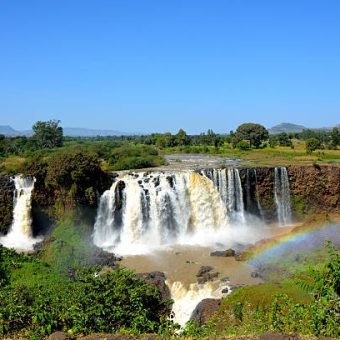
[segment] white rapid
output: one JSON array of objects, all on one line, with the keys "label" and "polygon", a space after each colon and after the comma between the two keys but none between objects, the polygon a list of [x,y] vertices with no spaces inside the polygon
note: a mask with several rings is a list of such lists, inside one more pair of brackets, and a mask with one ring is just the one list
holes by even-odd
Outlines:
[{"label": "white rapid", "polygon": [[287,169],[284,167],[276,167],[274,170],[274,191],[275,201],[277,209],[278,222],[282,226],[290,225],[292,222],[292,216],[290,194],[289,180],[288,178]]},{"label": "white rapid", "polygon": [[219,240],[219,230],[227,236],[228,230],[227,212],[218,192],[210,180],[194,172],[173,173],[171,174],[156,172],[152,173],[135,173],[124,176],[114,183],[111,188],[102,195],[94,228],[93,240],[96,245],[109,250],[114,247],[116,254],[140,254],[149,252],[162,245],[181,244],[213,244]]},{"label": "white rapid", "polygon": [[20,175],[16,175],[13,179],[15,186],[14,198],[13,221],[9,231],[7,235],[0,238],[0,243],[8,248],[14,248],[18,250],[28,250],[32,249],[34,243],[40,240],[32,238],[32,230],[31,226],[32,222],[31,215],[31,196],[34,185],[35,179],[30,177],[24,177]]},{"label": "white rapid", "polygon": [[217,299],[222,298],[222,291],[226,286],[221,285],[216,282],[208,282],[204,284],[192,283],[187,287],[179,281],[173,282],[175,283],[169,285],[171,296],[174,302],[172,309],[173,317],[173,321],[183,326],[189,321],[194,310],[199,303],[204,299],[210,298]]},{"label": "white rapid", "polygon": [[201,170],[200,173],[210,179],[218,189],[222,199],[227,209],[228,215],[232,223],[239,224],[244,224],[246,221],[244,205],[242,185],[238,169],[234,168],[228,168],[226,169],[213,169]]}]

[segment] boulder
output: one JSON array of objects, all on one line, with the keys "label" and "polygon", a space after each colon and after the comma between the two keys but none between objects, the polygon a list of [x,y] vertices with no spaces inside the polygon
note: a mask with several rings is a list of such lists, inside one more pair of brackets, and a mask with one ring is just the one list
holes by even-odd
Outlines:
[{"label": "boulder", "polygon": [[170,290],[166,283],[166,278],[164,273],[159,271],[153,271],[155,272],[142,273],[138,273],[137,276],[142,279],[148,283],[153,285],[157,288],[161,295],[162,299],[170,299],[171,295]]},{"label": "boulder", "polygon": [[214,279],[218,277],[219,273],[217,272],[209,272],[202,275],[197,278],[197,283],[202,284],[203,284],[209,281],[213,281]]},{"label": "boulder", "polygon": [[197,305],[192,314],[190,318],[190,320],[197,322],[199,326],[201,326],[205,324],[216,312],[219,308],[221,304],[221,299],[214,299],[208,298],[210,299],[204,299]]},{"label": "boulder", "polygon": [[58,331],[53,333],[47,338],[50,340],[63,340],[70,339],[70,338],[67,333],[61,332],[62,331]]},{"label": "boulder", "polygon": [[209,266],[201,266],[200,269],[196,275],[197,277],[202,276],[202,275],[207,273],[213,270],[214,269],[213,267],[208,265]]}]

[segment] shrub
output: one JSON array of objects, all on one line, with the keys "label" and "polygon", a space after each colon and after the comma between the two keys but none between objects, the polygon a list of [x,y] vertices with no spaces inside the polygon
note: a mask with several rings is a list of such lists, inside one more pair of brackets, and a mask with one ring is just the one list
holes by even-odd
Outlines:
[{"label": "shrub", "polygon": [[246,141],[246,140],[242,140],[238,142],[236,146],[238,149],[243,150],[248,150],[250,149],[250,145],[249,142]]}]

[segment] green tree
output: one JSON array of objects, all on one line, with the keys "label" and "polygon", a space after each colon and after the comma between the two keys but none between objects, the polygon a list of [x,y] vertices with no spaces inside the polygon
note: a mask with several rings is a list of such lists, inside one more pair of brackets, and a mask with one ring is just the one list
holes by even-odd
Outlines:
[{"label": "green tree", "polygon": [[321,148],[321,143],[319,139],[315,138],[308,138],[306,141],[306,146],[305,144],[306,151],[309,155],[310,154],[314,151],[320,148]]},{"label": "green tree", "polygon": [[175,139],[173,135],[169,132],[163,134],[158,136],[157,138],[156,145],[161,148],[165,148],[174,146],[175,144]]},{"label": "green tree", "polygon": [[291,139],[290,139],[288,134],[284,132],[283,132],[279,134],[278,133],[277,139],[278,137],[278,142],[280,146],[291,146],[292,144],[292,143]]},{"label": "green tree", "polygon": [[247,123],[240,125],[237,129],[235,134],[233,137],[232,142],[234,147],[242,140],[248,140],[250,144],[250,147],[254,146],[255,148],[259,148],[259,147],[263,141],[268,140],[269,136],[268,132],[266,128],[259,124],[251,123]]},{"label": "green tree", "polygon": [[331,143],[334,148],[336,148],[339,144],[340,146],[340,135],[339,128],[335,127],[334,127],[331,134]]},{"label": "green tree", "polygon": [[32,128],[34,133],[32,137],[35,143],[37,148],[50,148],[59,147],[63,145],[63,128],[58,126],[60,122],[59,120],[50,120],[45,122],[43,121],[39,121],[34,124]]},{"label": "green tree", "polygon": [[176,135],[175,137],[175,141],[176,145],[182,146],[185,145],[189,145],[190,143],[190,139],[186,133],[183,129],[180,129]]}]

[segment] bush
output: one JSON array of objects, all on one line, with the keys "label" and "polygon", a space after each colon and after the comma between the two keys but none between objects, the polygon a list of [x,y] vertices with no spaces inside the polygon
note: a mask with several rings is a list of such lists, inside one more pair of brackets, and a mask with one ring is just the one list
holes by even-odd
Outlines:
[{"label": "bush", "polygon": [[243,150],[248,150],[250,149],[250,145],[249,142],[246,141],[246,140],[242,140],[238,142],[236,146],[238,149]]},{"label": "bush", "polygon": [[159,166],[165,164],[164,159],[158,155],[158,151],[155,147],[151,146],[143,145],[126,145],[113,150],[109,159],[109,163],[112,167],[113,170],[122,170],[135,169]]},{"label": "bush", "polygon": [[60,275],[53,268],[38,260],[17,254],[13,251],[5,249],[1,254],[2,263],[6,264],[12,273],[11,281],[7,281],[0,291],[0,336],[8,336],[20,333],[41,338],[57,330],[87,334],[99,332],[115,333],[123,329],[135,334],[157,331],[160,324],[167,301],[162,301],[160,294],[155,287],[136,277],[134,273],[121,269],[102,272],[100,267],[93,267],[78,271],[72,280]]},{"label": "bush", "polygon": [[310,154],[314,151],[321,148],[321,143],[319,139],[315,138],[310,138],[306,140],[306,151],[309,155]]}]

